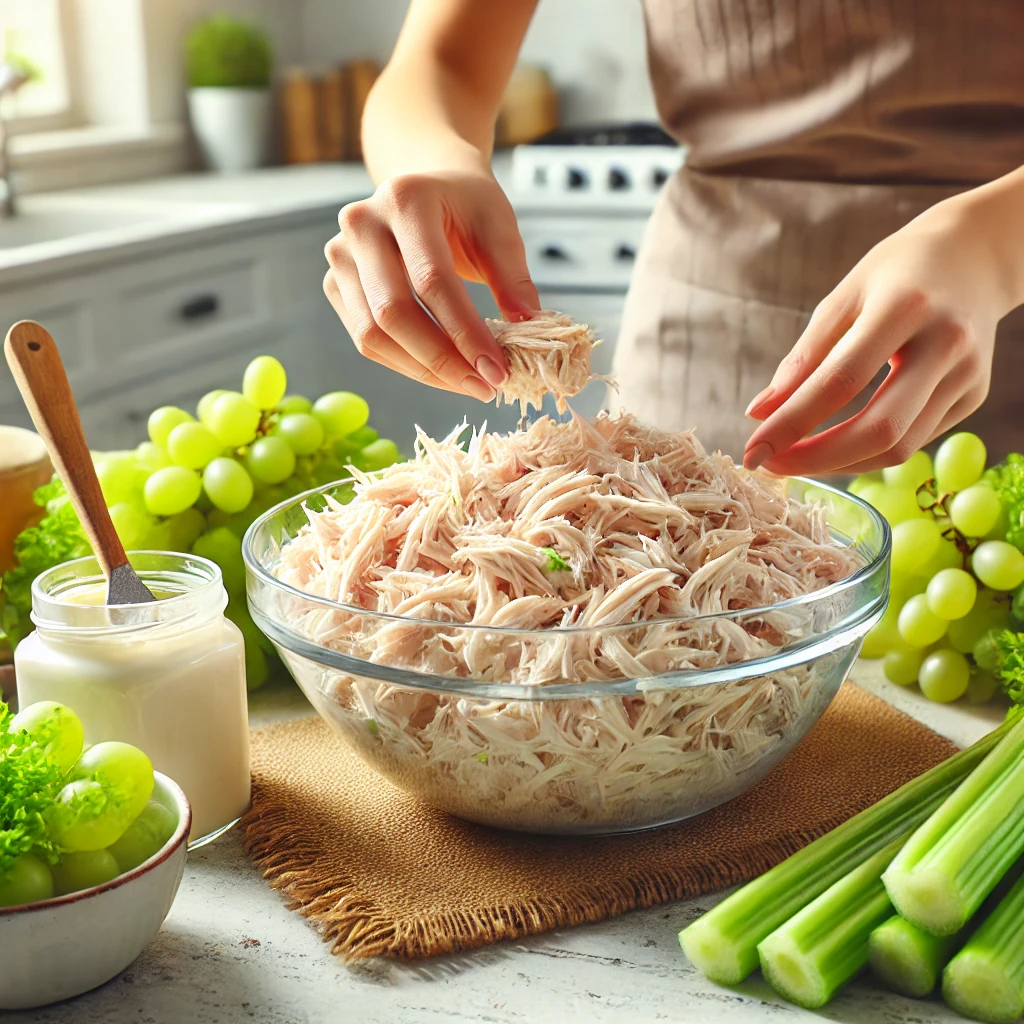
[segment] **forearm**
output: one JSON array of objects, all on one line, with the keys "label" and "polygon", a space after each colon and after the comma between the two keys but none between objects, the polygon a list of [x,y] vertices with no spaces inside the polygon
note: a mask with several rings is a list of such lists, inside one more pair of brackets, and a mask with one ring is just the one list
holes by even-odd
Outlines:
[{"label": "forearm", "polygon": [[967,242],[964,253],[964,259],[974,258],[979,252],[984,254],[994,285],[1001,316],[1024,303],[1024,166],[1000,178],[964,193],[948,201],[951,211],[962,220]]},{"label": "forearm", "polygon": [[376,183],[399,174],[476,170],[489,164],[499,107],[537,0],[501,0],[495,3],[472,0],[413,0],[391,60],[369,96],[362,125],[363,153],[370,172]]},{"label": "forearm", "polygon": [[376,83],[367,101],[362,128],[363,157],[375,184],[398,174],[477,169],[490,163],[497,107],[482,103],[467,94],[466,87],[458,75],[429,54],[390,64]]}]

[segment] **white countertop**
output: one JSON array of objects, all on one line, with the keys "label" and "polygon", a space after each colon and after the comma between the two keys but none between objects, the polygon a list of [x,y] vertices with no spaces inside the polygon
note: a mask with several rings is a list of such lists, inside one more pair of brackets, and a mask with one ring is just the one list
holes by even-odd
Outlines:
[{"label": "white countertop", "polygon": [[[238,834],[233,834],[190,857],[181,889],[162,931],[131,967],[97,991],[44,1010],[3,1015],[9,1024],[215,1024],[336,1024],[430,1024],[434,1022],[602,1022],[691,1021],[708,1024],[827,1020],[863,1024],[936,1024],[961,1020],[940,1002],[910,1000],[875,989],[867,979],[855,982],[818,1015],[784,1003],[757,976],[737,989],[720,988],[702,978],[683,957],[676,938],[678,930],[713,905],[719,897],[709,896],[629,914],[614,920],[417,964],[371,961],[349,967],[331,955],[314,930],[270,889],[244,855]],[[883,681],[875,662],[858,665],[856,680],[961,744],[972,742],[1002,719],[1000,708],[942,707]],[[279,689],[255,696],[252,721],[257,725],[311,713],[296,689]]]}]

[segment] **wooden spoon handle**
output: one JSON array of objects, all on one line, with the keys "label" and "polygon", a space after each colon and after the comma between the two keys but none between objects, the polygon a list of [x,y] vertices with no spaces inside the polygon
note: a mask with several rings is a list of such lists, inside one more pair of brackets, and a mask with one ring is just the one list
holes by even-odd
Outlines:
[{"label": "wooden spoon handle", "polygon": [[65,486],[100,565],[108,578],[114,569],[129,562],[111,521],[84,435],[68,379],[55,342],[43,326],[31,321],[22,321],[12,327],[5,338],[5,355],[38,432],[45,441],[55,467]]}]

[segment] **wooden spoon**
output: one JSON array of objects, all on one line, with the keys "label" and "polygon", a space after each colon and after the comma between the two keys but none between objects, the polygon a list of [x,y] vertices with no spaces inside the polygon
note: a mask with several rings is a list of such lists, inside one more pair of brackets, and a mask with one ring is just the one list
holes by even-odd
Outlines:
[{"label": "wooden spoon", "polygon": [[111,521],[85,438],[67,376],[55,342],[43,326],[31,321],[22,321],[10,328],[5,341],[6,357],[33,421],[67,490],[88,539],[108,582],[107,605],[140,604],[157,600],[131,566]]}]

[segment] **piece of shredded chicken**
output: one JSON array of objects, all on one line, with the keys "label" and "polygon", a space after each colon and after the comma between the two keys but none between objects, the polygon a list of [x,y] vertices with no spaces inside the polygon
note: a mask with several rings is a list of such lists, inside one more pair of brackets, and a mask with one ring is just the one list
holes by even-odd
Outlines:
[{"label": "piece of shredded chicken", "polygon": [[505,354],[509,364],[509,375],[497,392],[497,405],[519,403],[522,417],[527,417],[530,406],[540,411],[545,394],[553,395],[559,413],[566,412],[566,399],[577,395],[591,380],[602,379],[591,373],[591,351],[599,342],[588,325],[576,323],[570,317],[555,311],[545,310],[524,321],[486,320],[487,325]]},{"label": "piece of shredded chicken", "polygon": [[[728,798],[780,757],[813,722],[840,682],[830,659],[698,688],[658,683],[659,675],[755,660],[812,635],[815,613],[804,605],[769,607],[843,579],[861,564],[857,552],[832,540],[824,508],[788,499],[784,482],[740,469],[724,454],[707,454],[692,432],[670,434],[643,426],[628,414],[594,420],[541,418],[527,429],[504,435],[456,431],[439,442],[419,433],[416,458],[371,477],[356,473],[355,498],[346,506],[328,497],[323,511],[307,510],[309,522],[281,551],[275,575],[299,590],[348,605],[341,609],[282,592],[275,614],[292,629],[323,646],[370,663],[437,676],[533,686],[580,683],[586,697],[535,701],[464,697],[346,674],[285,654],[291,668],[312,698],[384,773],[436,805],[477,821],[538,831],[617,830],[683,817]],[[640,680],[626,695],[594,695],[587,684]]]}]

